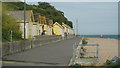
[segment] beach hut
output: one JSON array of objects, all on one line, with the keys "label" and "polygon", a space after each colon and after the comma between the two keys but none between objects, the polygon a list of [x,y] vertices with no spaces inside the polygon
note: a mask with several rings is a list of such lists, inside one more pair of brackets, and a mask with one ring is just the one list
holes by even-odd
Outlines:
[{"label": "beach hut", "polygon": [[53,25],[53,31],[55,35],[63,35],[64,34],[63,30],[63,26],[62,26],[57,22],[56,21]]}]

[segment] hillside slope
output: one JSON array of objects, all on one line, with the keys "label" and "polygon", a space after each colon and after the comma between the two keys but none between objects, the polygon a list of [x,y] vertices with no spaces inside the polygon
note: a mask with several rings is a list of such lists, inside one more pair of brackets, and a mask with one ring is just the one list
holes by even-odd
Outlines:
[{"label": "hillside slope", "polygon": [[[40,13],[41,16],[46,16],[48,18],[53,19],[53,22],[59,22],[61,25],[62,23],[63,22],[71,27],[73,27],[72,24],[72,22],[67,20],[67,18],[65,17],[63,12],[58,10],[54,8],[55,7],[46,2],[38,2],[39,5],[30,5],[26,4],[26,10],[33,10],[34,13]],[[24,3],[22,2],[4,2],[3,4],[7,5],[9,7],[6,9],[11,10],[24,10]]]}]

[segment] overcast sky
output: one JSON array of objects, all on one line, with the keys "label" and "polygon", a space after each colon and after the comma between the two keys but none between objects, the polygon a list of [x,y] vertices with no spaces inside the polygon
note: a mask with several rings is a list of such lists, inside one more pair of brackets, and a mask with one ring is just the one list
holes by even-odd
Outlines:
[{"label": "overcast sky", "polygon": [[[53,2],[116,2],[120,1],[120,0],[26,0],[28,2],[36,2],[40,1]],[[24,1],[24,0],[20,0],[23,1]],[[8,1],[10,0],[7,0]],[[5,1],[5,0],[4,0],[4,1]]]},{"label": "overcast sky", "polygon": [[59,10],[60,10],[64,12],[66,17],[73,22],[74,26],[76,26],[76,21],[78,18],[78,25],[79,33],[82,34],[117,34],[118,32],[118,7],[117,2],[66,2],[62,3],[58,2],[56,4],[56,2],[54,3],[50,3],[53,5]]},{"label": "overcast sky", "polygon": [[[55,2],[53,0],[49,0],[54,2],[51,2],[49,3],[54,6],[57,9],[63,11],[65,15],[68,19],[69,20],[73,22],[73,25],[76,32],[76,21],[78,18],[78,28],[79,34],[118,34],[118,5],[117,1],[119,0],[91,0],[87,1],[89,0],[84,0],[85,1],[83,2],[77,2],[79,1],[84,1],[83,0],[68,0],[70,1],[74,1],[74,2],[63,2],[67,0],[57,0],[61,2]],[[29,0],[29,1],[33,1],[34,2],[29,2],[29,4],[37,4],[33,0]],[[43,0],[37,0],[37,2],[40,1],[45,1]],[[76,3],[75,1],[76,1],[77,1]],[[97,1],[99,2],[96,2]]]}]

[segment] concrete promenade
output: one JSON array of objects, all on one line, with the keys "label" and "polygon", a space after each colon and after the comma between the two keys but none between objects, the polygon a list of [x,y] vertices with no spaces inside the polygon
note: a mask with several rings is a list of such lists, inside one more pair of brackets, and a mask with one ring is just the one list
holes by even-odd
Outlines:
[{"label": "concrete promenade", "polygon": [[75,38],[64,40],[61,41],[48,44],[35,48],[32,49],[24,52],[13,54],[15,55],[10,55],[6,57],[4,57],[5,59],[3,62],[3,66],[67,66],[69,63],[73,53],[73,44],[76,42],[78,45],[81,39],[79,38],[81,37],[76,37],[78,38]]}]

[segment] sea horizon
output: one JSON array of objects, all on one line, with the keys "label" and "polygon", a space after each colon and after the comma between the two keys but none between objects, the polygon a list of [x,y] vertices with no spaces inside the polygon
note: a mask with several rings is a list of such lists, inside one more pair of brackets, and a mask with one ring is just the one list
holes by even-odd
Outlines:
[{"label": "sea horizon", "polygon": [[120,39],[120,35],[116,35],[110,34],[112,35],[80,35],[80,37],[84,37],[93,38],[107,38],[116,39]]}]

